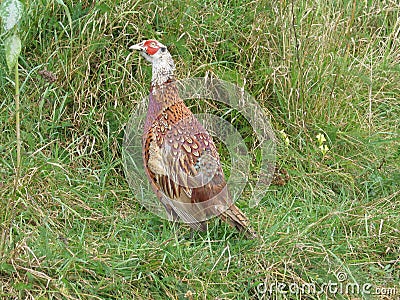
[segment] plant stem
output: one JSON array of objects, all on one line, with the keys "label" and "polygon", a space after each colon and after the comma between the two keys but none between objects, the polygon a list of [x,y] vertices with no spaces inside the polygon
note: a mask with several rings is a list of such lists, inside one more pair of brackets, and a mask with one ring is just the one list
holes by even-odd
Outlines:
[{"label": "plant stem", "polygon": [[20,177],[21,159],[21,146],[20,125],[20,109],[19,88],[19,78],[18,65],[18,61],[15,65],[15,96],[16,118],[16,131],[17,153],[16,173],[16,177],[15,186],[17,186],[19,182]]}]

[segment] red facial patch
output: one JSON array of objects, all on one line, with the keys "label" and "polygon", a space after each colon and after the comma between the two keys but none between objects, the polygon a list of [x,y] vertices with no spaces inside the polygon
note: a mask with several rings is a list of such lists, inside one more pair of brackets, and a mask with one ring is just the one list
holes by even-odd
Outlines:
[{"label": "red facial patch", "polygon": [[146,53],[150,55],[154,55],[159,49],[158,43],[154,40],[149,40],[144,43],[144,47],[146,48]]}]

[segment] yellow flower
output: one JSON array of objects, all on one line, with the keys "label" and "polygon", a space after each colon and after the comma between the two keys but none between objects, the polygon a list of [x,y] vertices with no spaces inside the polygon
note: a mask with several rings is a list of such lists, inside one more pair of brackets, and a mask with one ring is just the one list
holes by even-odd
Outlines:
[{"label": "yellow flower", "polygon": [[329,150],[328,146],[326,145],[320,145],[319,148],[320,149],[322,154],[325,155]]},{"label": "yellow flower", "polygon": [[282,139],[283,139],[285,145],[288,146],[289,146],[290,142],[289,138],[285,132],[283,128],[282,130],[279,131],[280,134]]},{"label": "yellow flower", "polygon": [[284,141],[285,145],[288,146],[289,146],[290,142],[289,138],[287,136]]},{"label": "yellow flower", "polygon": [[325,134],[319,133],[316,137],[316,138],[318,141],[319,145],[322,145],[326,140],[326,139],[324,135]]}]

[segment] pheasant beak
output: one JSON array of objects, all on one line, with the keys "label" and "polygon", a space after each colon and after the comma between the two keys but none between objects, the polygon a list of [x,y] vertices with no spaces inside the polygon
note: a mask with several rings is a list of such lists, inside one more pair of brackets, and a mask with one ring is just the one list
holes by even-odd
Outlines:
[{"label": "pheasant beak", "polygon": [[143,47],[143,42],[136,44],[129,47],[130,50],[134,50],[143,51],[145,50],[145,47]]}]

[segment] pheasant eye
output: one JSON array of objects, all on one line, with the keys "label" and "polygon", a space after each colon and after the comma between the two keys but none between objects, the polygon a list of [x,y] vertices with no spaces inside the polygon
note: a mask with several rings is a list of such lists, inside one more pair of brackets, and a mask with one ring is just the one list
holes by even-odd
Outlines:
[{"label": "pheasant eye", "polygon": [[155,46],[156,48],[156,43],[155,42],[151,42],[150,45],[150,47],[154,48]]}]

